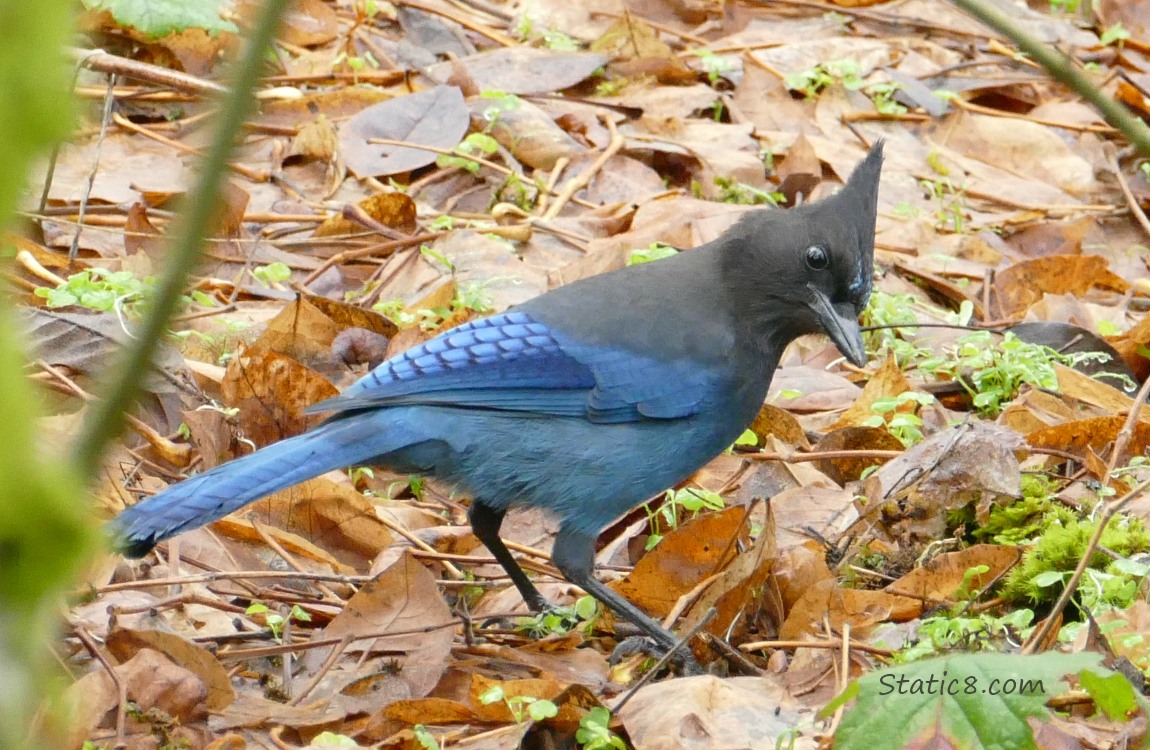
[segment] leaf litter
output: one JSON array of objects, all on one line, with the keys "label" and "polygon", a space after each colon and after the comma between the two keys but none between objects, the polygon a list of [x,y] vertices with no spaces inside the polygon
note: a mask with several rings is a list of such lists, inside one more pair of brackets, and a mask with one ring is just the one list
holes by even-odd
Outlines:
[{"label": "leaf litter", "polygon": [[[662,243],[682,250],[712,239],[753,206],[799,203],[834,188],[876,138],[888,139],[876,238],[877,293],[867,323],[979,323],[1067,353],[1085,339],[1122,360],[986,365],[961,331],[925,328],[869,333],[872,362],[864,372],[845,367],[827,341],[798,341],[785,356],[753,438],[602,534],[598,574],[651,613],[703,631],[691,648],[735,676],[667,679],[640,690],[608,723],[632,747],[773,747],[781,736],[809,748],[833,732],[814,715],[851,679],[884,665],[898,649],[929,644],[941,654],[1017,647],[1050,608],[1041,584],[1030,582],[1033,602],[994,600],[998,584],[1038,542],[1039,519],[1082,515],[1145,480],[1146,412],[1131,426],[1134,388],[1150,374],[1145,251],[1150,172],[1093,110],[971,18],[943,3],[695,3],[335,3],[307,0],[290,12],[260,92],[261,110],[243,136],[217,229],[130,436],[112,454],[98,496],[108,514],[165,484],[306,428],[306,406],[333,395],[380,360],[456,324],[627,262]],[[89,572],[90,601],[74,606],[58,652],[75,674],[70,740],[195,747],[318,746],[331,733],[383,748],[573,746],[583,718],[619,704],[643,657],[608,665],[617,634],[610,613],[534,635],[514,627],[523,604],[466,525],[466,500],[438,483],[367,468],[327,474],[168,544],[141,564],[104,560]],[[164,256],[163,242],[204,139],[197,125],[220,71],[220,52],[237,46],[230,22],[148,32],[136,20],[89,12],[83,28],[109,54],[93,57],[77,88],[92,114],[59,155],[41,207],[31,207],[10,280],[26,304],[36,377],[54,392],[44,440],[62,442],[107,359],[133,325],[132,304]],[[1143,1],[1012,9],[1027,31],[1095,67],[1106,90],[1146,116],[1150,4]],[[1063,629],[1072,646],[1150,669],[1146,648],[1118,633],[1144,631],[1144,603],[1102,589],[1118,575],[1108,558],[1092,568],[1097,591],[1079,603],[1116,628],[1088,643],[1085,629]],[[549,599],[576,608],[580,596],[548,563],[549,521],[532,512],[508,520],[503,533]],[[1052,733],[1102,743],[1145,739],[1145,727],[1082,722],[1024,704]],[[1002,738],[967,706],[939,704],[923,732],[965,743]],[[101,137],[99,109],[120,55],[156,66],[116,80],[114,116]],[[860,703],[876,721],[872,737],[898,737],[882,718],[899,710],[867,693]],[[980,624],[948,641],[930,628],[962,619]],[[41,288],[66,291],[76,303],[52,310]],[[1138,525],[1150,510],[1139,495],[1121,522]],[[111,306],[82,306],[97,280]],[[556,704],[556,716],[531,718],[539,700]],[[698,507],[705,492],[722,499],[725,510]],[[1052,680],[1076,670],[1043,661]],[[1118,581],[1138,591],[1145,569]],[[1021,722],[1008,741],[1033,741]]]}]

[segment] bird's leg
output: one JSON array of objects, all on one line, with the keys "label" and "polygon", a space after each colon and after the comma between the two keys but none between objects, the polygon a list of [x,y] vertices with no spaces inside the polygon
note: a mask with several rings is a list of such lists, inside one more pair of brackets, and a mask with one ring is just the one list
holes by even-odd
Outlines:
[{"label": "bird's leg", "polygon": [[554,605],[540,593],[516,561],[500,537],[499,532],[506,511],[492,508],[474,498],[468,512],[469,520],[475,535],[489,550],[514,583],[525,603],[532,612],[539,613],[554,609]]},{"label": "bird's leg", "polygon": [[[594,577],[594,560],[595,538],[570,529],[560,528],[552,550],[552,561],[569,581],[579,586],[602,603],[633,624],[654,641],[657,648],[667,652],[678,645],[679,639],[656,621]],[[703,673],[688,649],[682,649],[682,662],[687,673]]]}]

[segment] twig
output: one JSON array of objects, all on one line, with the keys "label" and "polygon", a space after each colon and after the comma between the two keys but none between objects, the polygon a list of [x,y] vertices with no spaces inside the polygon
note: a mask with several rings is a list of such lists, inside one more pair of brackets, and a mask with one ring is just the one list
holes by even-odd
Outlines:
[{"label": "twig", "polygon": [[91,168],[83,194],[80,200],[76,230],[73,236],[68,255],[69,262],[73,262],[78,254],[80,239],[84,226],[85,215],[90,199],[99,168],[102,148],[107,136],[108,125],[113,115],[113,109],[115,101],[113,94],[116,80],[114,73],[108,79],[104,107],[102,114],[99,132],[96,141]]},{"label": "twig", "polygon": [[[368,138],[367,142],[374,145],[388,145],[426,151],[443,155],[461,158],[478,163],[506,176],[519,178],[528,184],[532,181],[524,175],[500,164],[476,155],[465,153],[456,149],[448,149],[407,141],[382,138]],[[572,201],[588,208],[599,208],[599,206],[586,201],[576,199]],[[554,193],[557,197],[560,193]]]},{"label": "twig", "polygon": [[[201,155],[201,150],[187,145],[159,134],[150,129],[141,126],[118,114],[113,114],[113,120],[121,128],[148,138],[185,154]],[[238,164],[227,163],[227,168],[255,182],[263,183],[271,180],[268,171],[257,170]]]},{"label": "twig", "polygon": [[1143,156],[1150,157],[1150,129],[1124,106],[1107,95],[1091,82],[1089,78],[1076,68],[1072,60],[1056,49],[1032,36],[1007,15],[983,0],[951,0],[960,8],[1012,41],[1024,52],[1043,67],[1048,74],[1064,84],[1096,108],[1106,122],[1122,133]]},{"label": "twig", "polygon": [[600,117],[610,131],[611,139],[608,145],[596,159],[594,163],[575,177],[565,183],[554,201],[542,216],[543,220],[551,220],[557,217],[562,208],[569,202],[576,202],[574,197],[575,193],[587,186],[593,177],[600,172],[610,158],[614,156],[624,146],[625,138],[618,132],[613,119],[609,117]]},{"label": "twig", "polygon": [[201,95],[226,93],[226,88],[218,83],[166,68],[118,56],[99,49],[93,50],[73,49],[69,52],[82,66],[101,73],[117,75],[184,92]]},{"label": "twig", "polygon": [[[766,640],[739,644],[738,649],[745,651],[756,651],[770,648],[779,649],[797,649],[804,648],[827,649],[836,649],[843,648],[844,643],[840,640],[810,641],[794,640]],[[868,644],[851,641],[849,645],[851,649],[887,657],[892,656],[895,652],[894,650],[873,646]]]},{"label": "twig", "polygon": [[[334,666],[336,662],[346,649],[357,637],[349,633],[341,638],[321,666],[301,691],[289,701],[287,705],[296,706],[312,691]],[[285,656],[294,653],[293,651],[284,651]]]},{"label": "twig", "polygon": [[83,627],[76,627],[74,631],[91,655],[101,664],[116,688],[118,694],[116,728],[116,748],[125,747],[125,732],[127,693],[126,687],[93,638]]},{"label": "twig", "polygon": [[1108,154],[1108,163],[1117,179],[1121,190],[1127,202],[1128,207],[1146,234],[1150,236],[1150,220],[1142,209],[1138,200],[1134,195],[1121,171],[1119,164],[1113,154]]},{"label": "twig", "polygon": [[410,7],[431,14],[446,18],[491,40],[505,47],[517,47],[519,42],[507,36],[473,20],[462,14],[439,6],[427,5],[416,0],[395,0],[394,5],[400,5]]},{"label": "twig", "polygon": [[429,232],[398,240],[389,241],[341,252],[329,258],[305,278],[301,285],[306,287],[312,283],[325,272],[335,266],[351,260],[376,255],[386,257],[401,249],[431,241],[443,236],[444,232]]}]

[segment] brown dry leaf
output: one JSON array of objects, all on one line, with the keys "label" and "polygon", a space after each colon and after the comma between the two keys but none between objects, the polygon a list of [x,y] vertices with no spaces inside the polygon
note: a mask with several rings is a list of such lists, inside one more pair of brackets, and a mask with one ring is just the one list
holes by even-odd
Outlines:
[{"label": "brown dry leaf", "polygon": [[171,33],[159,39],[153,40],[135,30],[130,30],[130,37],[142,45],[145,53],[141,58],[146,61],[150,60],[156,64],[184,71],[195,76],[205,76],[211,74],[219,62],[239,42],[236,34],[224,32],[214,34],[198,28],[188,28],[181,31]]},{"label": "brown dry leaf", "polygon": [[[1058,383],[1058,391],[1063,397],[1074,399],[1110,412],[1126,413],[1134,406],[1133,399],[1115,387],[1055,362],[1055,370]],[[1150,415],[1140,411],[1139,419],[1150,421]]]},{"label": "brown dry leaf", "polygon": [[331,726],[343,719],[347,713],[340,708],[325,701],[314,701],[301,706],[289,705],[252,694],[242,694],[229,707],[219,714],[212,717],[210,724],[213,730],[218,732],[232,729],[281,726],[304,730]]},{"label": "brown dry leaf", "polygon": [[299,360],[311,360],[325,358],[330,354],[332,344],[339,332],[339,326],[327,315],[316,307],[310,299],[300,297],[288,304],[271,320],[252,346],[255,351],[266,351]]},{"label": "brown dry leaf", "polygon": [[[864,426],[864,424],[877,413],[871,408],[878,399],[894,397],[913,389],[896,361],[892,351],[881,366],[874,372],[856,401],[840,417],[830,428],[834,429],[851,426]],[[913,409],[913,405],[907,405],[906,409]]]},{"label": "brown dry leaf", "polygon": [[746,537],[748,530],[745,525],[746,511],[740,507],[732,507],[721,511],[703,514],[668,533],[655,548],[643,556],[629,575],[621,581],[610,583],[611,588],[655,617],[660,618],[668,614],[682,595],[690,591],[703,579],[722,570],[735,555],[735,543],[739,537]]},{"label": "brown dry leaf", "polygon": [[1123,42],[1134,46],[1144,53],[1150,53],[1150,5],[1144,0],[1100,0],[1095,5],[1095,12],[1098,16],[1099,28],[1110,28],[1119,23],[1131,36]]},{"label": "brown dry leaf", "polygon": [[148,217],[148,207],[146,203],[140,201],[132,204],[128,211],[124,240],[124,250],[129,255],[134,255],[141,252],[153,257],[158,257],[167,248],[167,241],[162,234],[150,221]]},{"label": "brown dry leaf", "polygon": [[772,571],[784,607],[789,611],[806,590],[823,581],[835,577],[827,564],[827,549],[811,539],[799,545],[792,546],[780,553]]},{"label": "brown dry leaf", "polygon": [[1115,98],[1145,118],[1150,112],[1150,96],[1145,93],[1147,89],[1147,75],[1131,76],[1140,85],[1135,85],[1129,81],[1123,80],[1119,82]]},{"label": "brown dry leaf", "polygon": [[756,49],[750,53],[757,63],[762,64],[766,69],[786,75],[799,73],[816,67],[825,61],[849,59],[859,64],[861,78],[867,77],[874,68],[888,64],[891,60],[892,48],[886,41],[852,36],[836,36],[819,39],[817,33],[814,37],[792,38],[789,43],[765,49]]},{"label": "brown dry leaf", "polygon": [[333,554],[342,561],[359,569],[366,569],[368,563],[393,542],[392,534],[379,519],[371,502],[357,491],[321,477],[288,488],[258,501],[252,505],[250,516],[261,521],[299,534]]},{"label": "brown dry leaf", "polygon": [[458,701],[435,697],[429,697],[413,700],[401,700],[390,703],[381,711],[387,719],[411,725],[419,724],[432,725],[473,723],[479,718],[471,708]]},{"label": "brown dry leaf", "polygon": [[941,143],[969,157],[990,162],[995,166],[1032,179],[1038,182],[1051,184],[1073,195],[1084,195],[1095,188],[1094,169],[1090,162],[1075,152],[1066,140],[1049,127],[1030,120],[979,115],[960,110],[955,116],[947,119],[939,133]]},{"label": "brown dry leaf", "polygon": [[828,372],[824,369],[803,365],[792,367],[782,367],[776,373],[771,383],[768,400],[792,412],[820,412],[846,409],[856,400],[861,389],[840,374]]},{"label": "brown dry leaf", "polygon": [[755,434],[759,441],[758,445],[766,445],[768,436],[773,436],[783,443],[795,447],[806,449],[810,449],[810,444],[805,432],[798,420],[788,411],[777,406],[767,403],[762,406],[749,428]]},{"label": "brown dry leaf", "polygon": [[1033,258],[1054,255],[1075,255],[1081,253],[1082,243],[1089,232],[1097,227],[1098,219],[1092,216],[1087,216],[1074,221],[1064,222],[1052,222],[1044,220],[1039,223],[1024,227],[1012,234],[1006,241],[1008,245],[1025,258]]},{"label": "brown dry leaf", "polygon": [[777,175],[780,181],[777,191],[784,195],[785,205],[794,206],[808,202],[813,191],[822,180],[822,165],[813,147],[805,135],[800,135],[788,151],[785,158],[777,170]]},{"label": "brown dry leaf", "polygon": [[[233,514],[213,523],[210,528],[214,532],[228,538],[255,545],[266,545],[265,536],[269,537],[288,553],[294,557],[296,562],[307,570],[325,573],[334,572],[345,575],[356,573],[354,568],[342,564],[332,555],[300,535],[274,527],[260,525],[258,529],[255,522]],[[188,534],[203,533],[198,530]]]},{"label": "brown dry leaf", "polygon": [[340,142],[342,157],[348,168],[359,177],[383,177],[408,172],[435,162],[438,154],[429,150],[369,143],[374,138],[402,141],[449,150],[457,146],[468,130],[470,118],[462,93],[455,86],[439,86],[428,90],[394,98],[366,108],[344,123],[340,131]]},{"label": "brown dry leaf", "polygon": [[304,124],[293,139],[283,158],[283,165],[312,161],[331,162],[338,152],[338,135],[334,125],[322,114]]},{"label": "brown dry leaf", "polygon": [[474,119],[482,125],[483,130],[505,148],[519,161],[532,168],[551,170],[560,159],[571,159],[586,153],[586,149],[565,132],[545,111],[531,102],[520,100],[511,105],[494,105],[491,99],[481,97],[469,99],[468,105]]},{"label": "brown dry leaf", "polygon": [[387,337],[393,337],[399,330],[393,321],[371,310],[346,303],[341,301],[313,295],[303,295],[302,299],[317,308],[342,328],[349,328],[353,327],[362,328]]},{"label": "brown dry leaf", "polygon": [[634,126],[621,127],[619,131],[627,135],[626,150],[631,155],[649,153],[689,159],[699,163],[697,178],[702,195],[713,200],[720,200],[722,188],[715,181],[715,177],[733,180],[761,189],[768,187],[763,171],[758,142],[753,137],[753,128],[748,124],[734,124],[674,118],[666,120],[644,117]]},{"label": "brown dry leaf", "polygon": [[750,607],[755,611],[765,610],[768,620],[778,624],[782,622],[784,610],[778,588],[769,577],[777,557],[777,544],[773,515],[769,506],[767,512],[768,520],[751,549],[735,558],[718,577],[700,593],[683,625],[684,631],[691,630],[713,606],[718,614],[705,626],[705,630],[715,636],[733,642],[744,641],[751,618],[742,616]]},{"label": "brown dry leaf", "polygon": [[[641,18],[628,13],[624,17],[616,20],[590,47],[592,51],[611,56],[616,62],[612,67],[620,70],[628,77],[641,72],[650,75],[657,75],[664,83],[693,77],[689,70],[676,56],[668,44],[661,39],[657,30]],[[618,67],[618,62],[630,62],[629,66]]]},{"label": "brown dry leaf", "polygon": [[151,649],[164,655],[174,663],[196,675],[206,687],[207,693],[204,702],[208,710],[215,712],[221,711],[235,700],[236,695],[227,671],[213,655],[204,648],[175,634],[154,630],[136,630],[125,628],[118,628],[110,633],[105,642],[109,650],[120,662],[126,662],[143,649]]},{"label": "brown dry leaf", "polygon": [[67,688],[62,697],[61,709],[57,715],[67,724],[59,730],[60,748],[81,748],[85,740],[89,739],[100,725],[105,715],[119,704],[119,695],[116,685],[106,671],[101,668],[89,672],[78,679]]},{"label": "brown dry leaf", "polygon": [[306,414],[305,409],[312,404],[338,395],[338,391],[328,380],[291,358],[272,352],[250,349],[230,361],[221,389],[226,405],[239,409],[239,423],[247,437],[260,446],[300,433],[323,420],[323,416]]},{"label": "brown dry leaf", "polygon": [[1100,613],[1096,618],[1098,624],[1104,631],[1110,645],[1116,656],[1126,657],[1140,669],[1144,670],[1150,667],[1150,644],[1145,637],[1145,633],[1150,632],[1150,604],[1144,601],[1136,601],[1124,610],[1115,609]]},{"label": "brown dry leaf", "polygon": [[130,660],[116,667],[116,671],[128,694],[128,698],[138,704],[143,711],[153,708],[158,708],[170,716],[186,724],[206,717],[208,689],[200,677],[193,672],[175,664],[157,651],[142,647]]},{"label": "brown dry leaf", "polygon": [[854,518],[853,507],[854,493],[834,486],[825,486],[830,484],[820,473],[821,483],[789,488],[771,498],[771,510],[775,517],[779,550],[808,542],[812,537],[826,539],[837,538],[845,525],[844,516],[848,521]]},{"label": "brown dry leaf", "polygon": [[[848,426],[836,429],[826,435],[815,445],[813,450],[818,453],[839,451],[870,450],[879,451],[902,450],[904,445],[885,428],[861,426]],[[870,468],[883,465],[888,459],[877,457],[839,457],[815,461],[815,466],[838,484],[842,485],[850,481],[856,481]]]},{"label": "brown dry leaf", "polygon": [[[416,230],[416,205],[410,197],[400,192],[374,194],[355,205],[366,216],[382,225],[410,235]],[[341,214],[333,214],[315,229],[314,237],[325,237],[361,233],[371,229],[362,222],[352,220]]]},{"label": "brown dry leaf", "polygon": [[1135,374],[1140,383],[1150,376],[1150,361],[1140,352],[1144,348],[1150,346],[1150,315],[1144,315],[1136,324],[1120,336],[1109,341],[1121,355],[1123,359]]},{"label": "brown dry leaf", "polygon": [[[1002,545],[979,544],[957,552],[946,553],[932,559],[923,566],[916,568],[889,585],[884,590],[889,593],[920,599],[928,606],[953,603],[956,591],[965,590],[968,595],[983,589],[1019,562],[1021,558],[1021,548]],[[986,566],[989,570],[967,579],[967,573],[977,566]]]},{"label": "brown dry leaf", "polygon": [[262,125],[271,127],[292,128],[303,127],[323,116],[332,123],[347,119],[371,106],[390,99],[387,93],[377,87],[356,86],[306,93],[298,99],[274,100],[263,104],[257,121]]},{"label": "brown dry leaf", "polygon": [[903,538],[923,541],[936,538],[945,529],[945,513],[973,502],[979,519],[985,519],[993,503],[1019,497],[1021,493],[1021,471],[1016,453],[1026,448],[1020,435],[1004,427],[980,420],[957,425],[933,434],[882,466],[864,481],[864,490],[868,499],[867,510],[859,523],[888,531],[892,538]]},{"label": "brown dry leaf", "polygon": [[609,59],[606,55],[582,52],[569,52],[527,47],[513,47],[499,49],[432,66],[425,72],[439,83],[445,83],[451,74],[453,64],[461,65],[480,91],[494,90],[516,95],[548,94],[561,91],[584,81],[605,65]]},{"label": "brown dry leaf", "polygon": [[674,748],[690,748],[694,750],[730,750],[734,748],[772,748],[789,736],[802,720],[791,697],[776,682],[754,677],[719,678],[709,675],[656,682],[638,692],[618,714],[636,750],[670,750]]},{"label": "brown dry leaf", "polygon": [[[1007,329],[1021,340],[1049,347],[1057,352],[1064,354],[1088,353],[1103,356],[1103,360],[1091,359],[1073,364],[1074,370],[1082,375],[1120,387],[1129,395],[1133,395],[1137,389],[1137,382],[1134,374],[1125,364],[1119,352],[1101,337],[1078,325],[1052,321],[1019,323]],[[1058,297],[1048,296],[1032,308],[1033,313],[1053,300],[1069,298],[1078,302],[1076,298],[1065,295]]]},{"label": "brown dry leaf", "polygon": [[[81,312],[27,308],[21,311],[21,319],[23,342],[40,358],[52,365],[61,366],[97,379],[105,377],[109,363],[120,350],[121,344],[128,337],[117,315],[111,312],[94,312],[78,306],[67,308]],[[183,368],[183,358],[168,342],[161,342],[152,361],[155,368],[168,373],[180,373]],[[169,379],[150,373],[145,378],[144,383],[149,392],[160,394],[174,393],[176,389]]]},{"label": "brown dry leaf", "polygon": [[279,38],[286,43],[301,47],[317,46],[336,39],[339,33],[339,20],[334,8],[321,0],[294,0],[280,19]]},{"label": "brown dry leaf", "polygon": [[[429,693],[447,668],[451,646],[457,624],[438,589],[433,575],[409,554],[405,554],[401,559],[359,590],[326,628],[314,635],[316,639],[348,638],[350,642],[345,651],[357,654],[367,648],[388,653],[402,665],[386,679],[389,685],[384,694],[409,698],[424,697]],[[302,660],[306,674],[315,675],[330,654],[331,648],[311,650]]]},{"label": "brown dry leaf", "polygon": [[[1040,448],[1049,448],[1072,453],[1076,455],[1084,455],[1088,449],[1101,454],[1114,441],[1126,422],[1126,416],[1110,416],[1078,420],[1039,429],[1027,434],[1024,438],[1029,445]],[[1138,421],[1123,456],[1119,460],[1119,466],[1131,456],[1142,455],[1150,444],[1150,423]]]},{"label": "brown dry leaf", "polygon": [[827,579],[817,583],[803,594],[790,610],[779,631],[779,638],[787,640],[799,639],[806,635],[822,633],[822,622],[828,621],[833,632],[841,632],[844,625],[849,623],[854,631],[866,632],[876,624],[887,621],[902,622],[918,617],[925,607],[922,602],[912,598],[879,591],[842,589],[834,579]]},{"label": "brown dry leaf", "polygon": [[[101,167],[96,173],[90,196],[90,200],[116,204],[129,204],[140,198],[141,190],[179,195],[186,189],[189,179],[188,167],[179,153],[166,145],[123,132],[112,131],[99,143]],[[74,142],[63,146],[55,166],[50,194],[50,199],[66,203],[76,202],[87,193],[88,180],[94,161],[97,139],[93,138],[82,143]],[[69,235],[75,231],[73,226],[69,231]]]},{"label": "brown dry leaf", "polygon": [[1092,287],[1097,286],[1125,293],[1129,286],[1126,281],[1112,273],[1105,258],[1097,255],[1072,255],[1068,256],[1049,256],[1020,262],[996,274],[994,287],[1003,316],[1009,318],[1022,314],[1045,294],[1073,294],[1077,296],[1085,295]]}]

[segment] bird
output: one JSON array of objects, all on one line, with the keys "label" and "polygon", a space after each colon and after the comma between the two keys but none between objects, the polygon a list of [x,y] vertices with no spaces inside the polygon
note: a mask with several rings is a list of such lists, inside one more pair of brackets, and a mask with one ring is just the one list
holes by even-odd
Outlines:
[{"label": "bird", "polygon": [[614,520],[688,477],[735,442],[760,411],[784,349],[798,336],[824,333],[854,366],[865,366],[866,354],[858,321],[872,290],[875,221],[884,142],[878,140],[834,195],[788,209],[766,208],[748,212],[716,240],[675,255],[593,276],[562,286],[499,313],[458,326],[383,362],[340,394],[312,407],[330,415],[317,427],[191,477],[127,508],[109,523],[114,544],[129,557],[141,557],[161,541],[213,522],[260,498],[332,470],[367,464],[443,478],[471,495],[468,516],[473,532],[496,558],[533,612],[552,608],[518,564],[498,534],[506,512],[515,507],[541,508],[559,521],[550,558],[566,578],[632,624],[665,652],[678,648],[676,635],[594,577],[596,538]]}]

